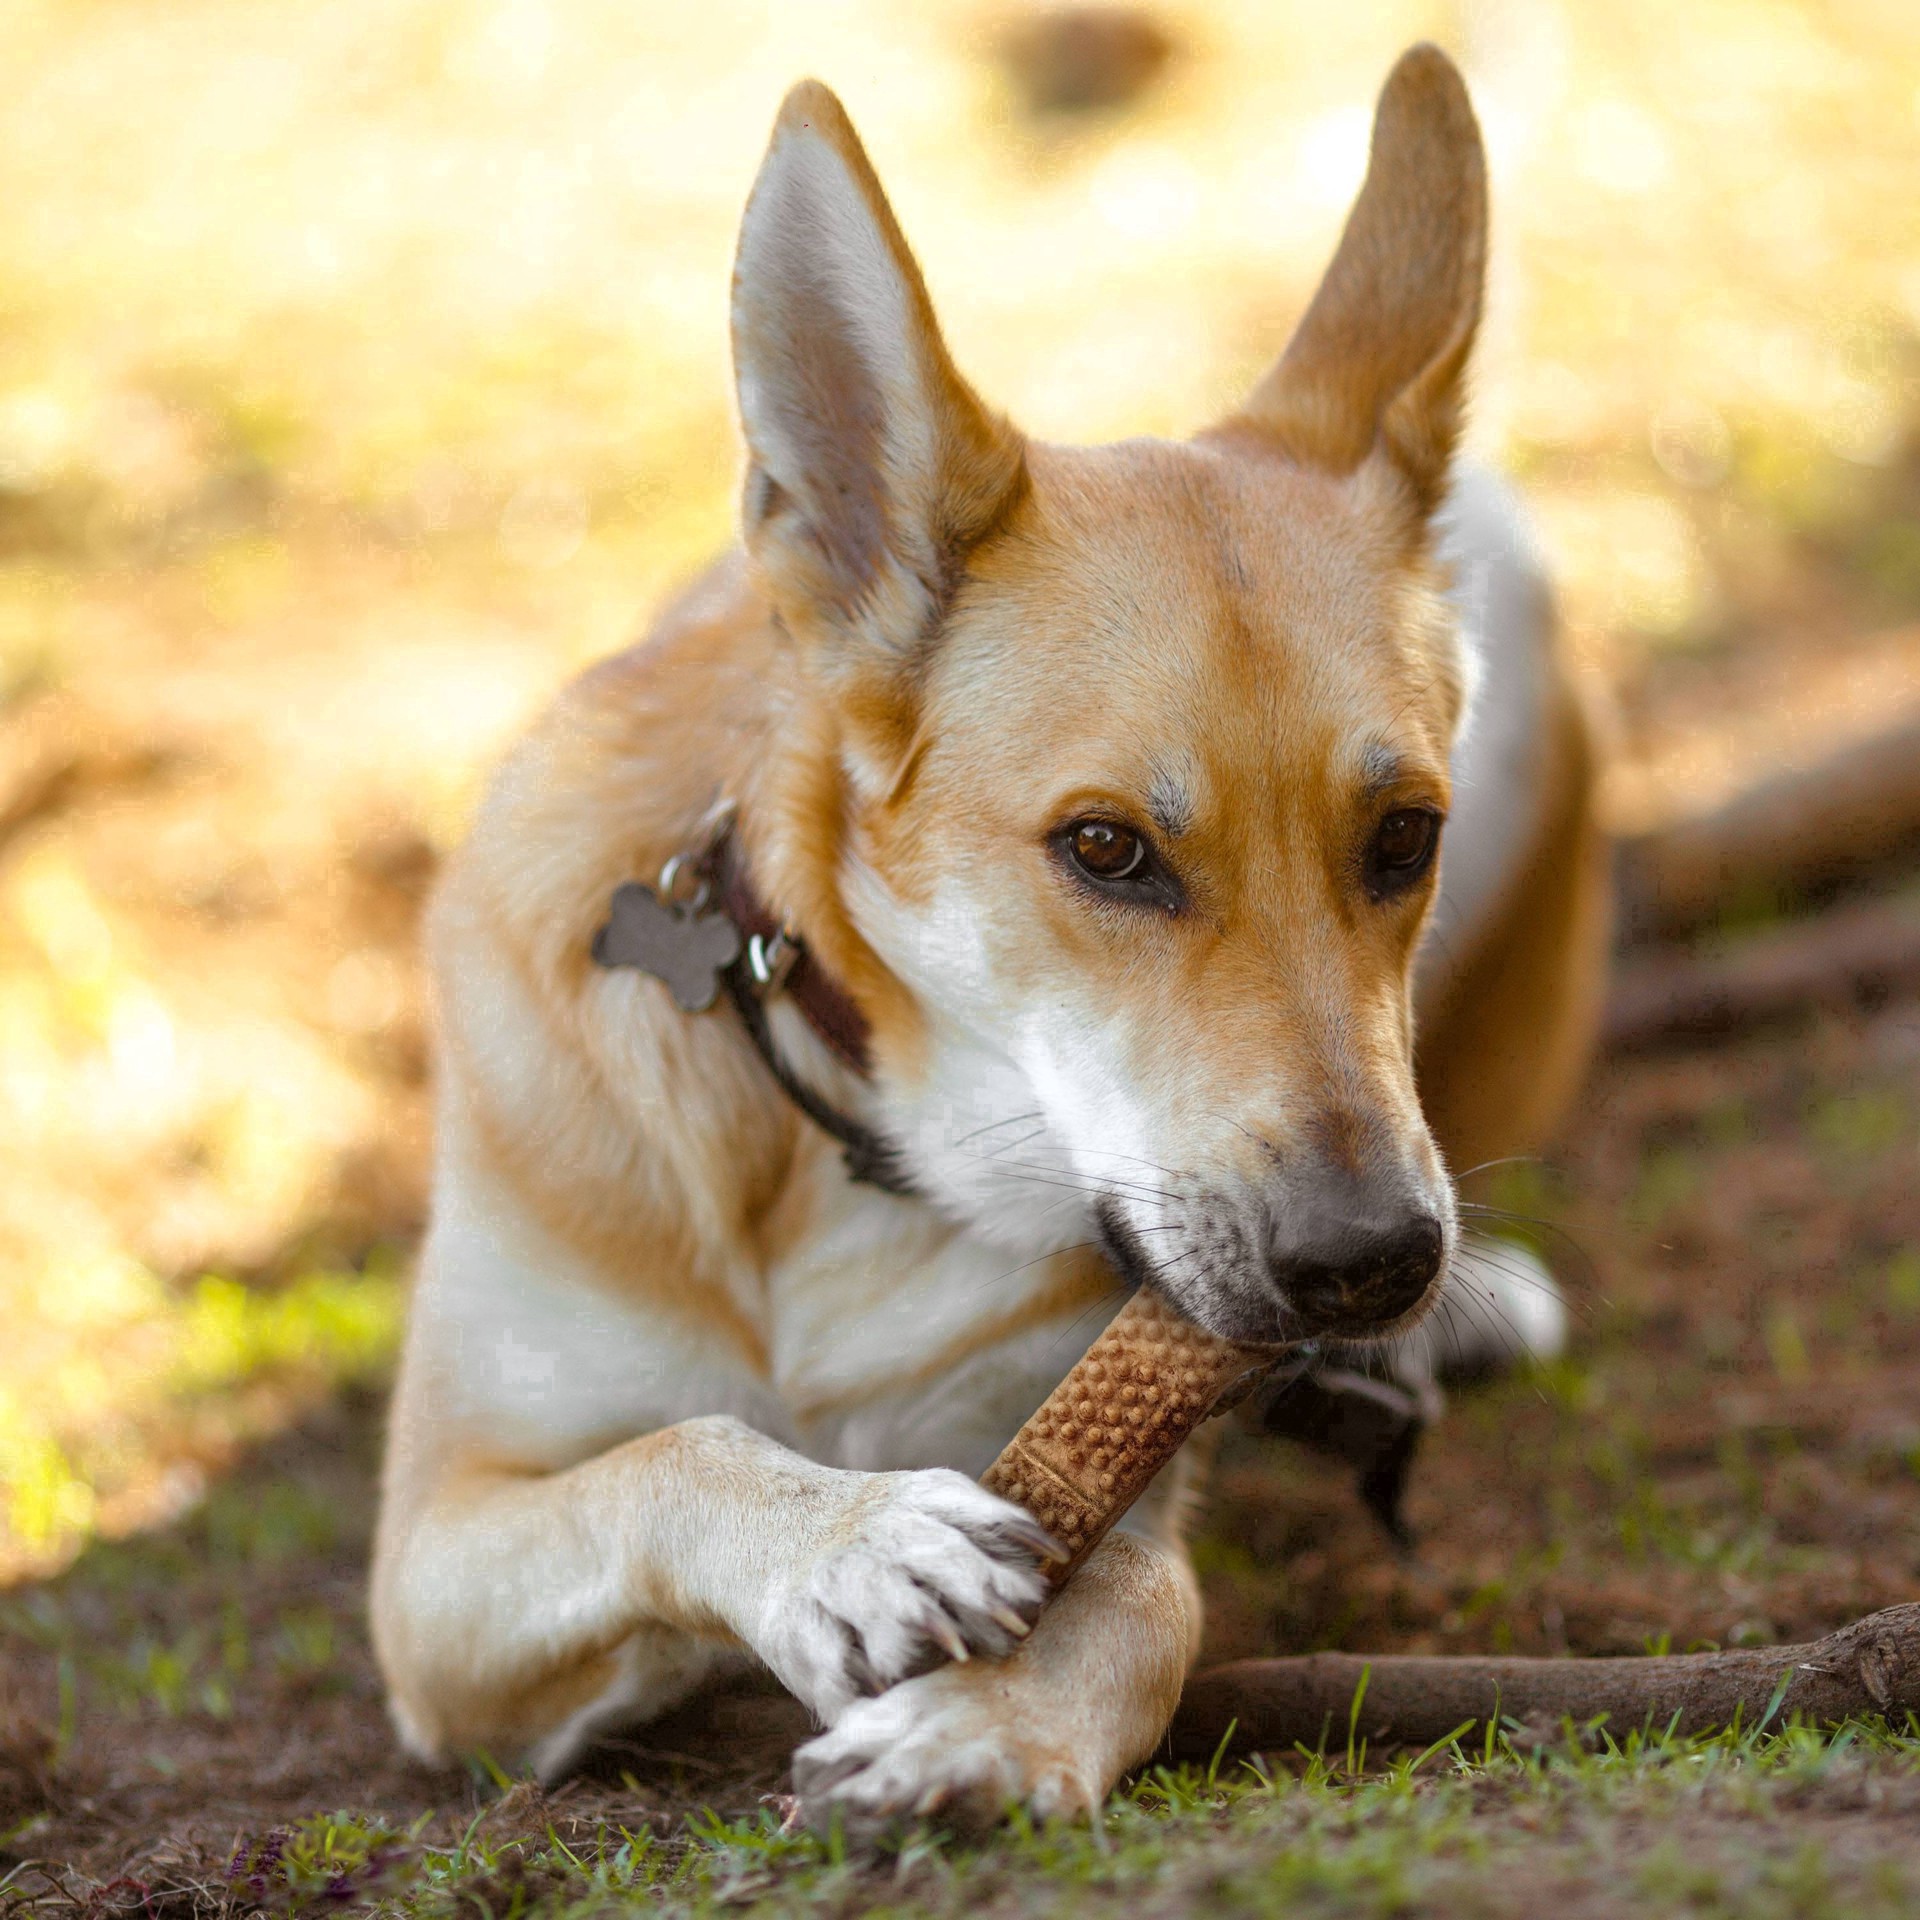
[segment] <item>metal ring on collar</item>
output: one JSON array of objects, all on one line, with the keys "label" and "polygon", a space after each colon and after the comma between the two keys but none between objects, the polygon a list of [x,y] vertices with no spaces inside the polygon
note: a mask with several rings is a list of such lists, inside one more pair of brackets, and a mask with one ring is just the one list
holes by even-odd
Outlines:
[{"label": "metal ring on collar", "polygon": [[688,854],[680,853],[669,858],[661,869],[658,884],[659,897],[673,907],[694,913],[703,911],[711,898],[711,885]]},{"label": "metal ring on collar", "polygon": [[766,998],[781,989],[799,956],[799,946],[783,929],[770,937],[755,933],[749,937],[746,950],[748,966],[761,996]]}]

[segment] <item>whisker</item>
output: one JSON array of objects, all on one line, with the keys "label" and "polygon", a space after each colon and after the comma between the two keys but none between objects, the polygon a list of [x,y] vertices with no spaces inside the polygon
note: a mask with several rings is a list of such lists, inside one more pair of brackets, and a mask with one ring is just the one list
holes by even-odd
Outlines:
[{"label": "whisker", "polygon": [[1020,1136],[1011,1139],[984,1154],[975,1152],[974,1157],[996,1159],[1010,1152],[1023,1149],[1046,1137],[1047,1131],[1045,1124],[1041,1123]]},{"label": "whisker", "polygon": [[[1114,1192],[1133,1197],[1144,1196],[1163,1203],[1177,1202],[1185,1196],[1140,1182],[1119,1181],[1081,1173],[1076,1168],[1023,1161],[1010,1161],[992,1158],[992,1171],[1000,1172],[1012,1169],[1079,1182],[1081,1190],[1094,1193]],[[977,1156],[985,1160],[990,1156]]]},{"label": "whisker", "polygon": [[1463,1181],[1479,1173],[1503,1166],[1521,1164],[1540,1165],[1544,1164],[1541,1156],[1532,1154],[1517,1154],[1485,1160],[1454,1174],[1456,1182]]},{"label": "whisker", "polygon": [[1048,1349],[1049,1354],[1063,1342],[1071,1338],[1089,1317],[1107,1307],[1109,1302],[1117,1300],[1123,1304],[1130,1290],[1117,1284],[1105,1291],[1067,1323],[1056,1340],[1050,1343]]},{"label": "whisker", "polygon": [[1524,1256],[1524,1250],[1504,1251],[1500,1242],[1492,1238],[1476,1236],[1472,1244],[1459,1249],[1456,1257],[1473,1265],[1489,1268],[1504,1275],[1517,1286],[1557,1298],[1562,1298],[1561,1289],[1541,1272],[1533,1270],[1533,1266]]},{"label": "whisker", "polygon": [[1069,1253],[1098,1250],[1098,1242],[1083,1240],[1046,1252],[988,1279],[973,1283],[976,1290],[983,1291],[1017,1277],[1056,1258]]},{"label": "whisker", "polygon": [[1087,1148],[1082,1151],[1095,1156],[1125,1160],[1137,1165],[1148,1167],[1173,1179],[1184,1178],[1182,1170],[1171,1168],[1137,1155],[1114,1149]]},{"label": "whisker", "polygon": [[963,1146],[985,1134],[995,1132],[1010,1126],[1040,1122],[1044,1131],[1044,1115],[1036,1111],[990,1122],[957,1138],[952,1144],[956,1146]]},{"label": "whisker", "polygon": [[1272,1142],[1250,1128],[1230,1114],[1218,1109],[1206,1109],[1207,1117],[1223,1121],[1266,1152],[1272,1154],[1276,1152]]},{"label": "whisker", "polygon": [[1500,1327],[1510,1335],[1514,1346],[1531,1360],[1537,1361],[1541,1358],[1527,1335],[1499,1301],[1496,1290],[1483,1284],[1476,1286],[1470,1275],[1461,1273],[1457,1265],[1449,1265],[1448,1278],[1454,1285],[1451,1295],[1442,1294],[1464,1311],[1476,1315],[1483,1331],[1498,1339]]},{"label": "whisker", "polygon": [[1550,1237],[1572,1260],[1584,1283],[1593,1288],[1598,1287],[1598,1269],[1590,1253],[1579,1238],[1559,1223],[1549,1219],[1476,1203],[1459,1202],[1459,1211],[1476,1219],[1499,1221],[1511,1226],[1528,1228],[1541,1235]]},{"label": "whisker", "polygon": [[1499,1275],[1517,1291],[1534,1294],[1567,1302],[1567,1295],[1551,1274],[1540,1271],[1528,1257],[1528,1250],[1521,1249],[1510,1255],[1499,1252],[1495,1242],[1480,1240],[1461,1248],[1457,1257],[1462,1261]]},{"label": "whisker", "polygon": [[1083,1196],[1099,1196],[1103,1194],[1115,1193],[1138,1202],[1162,1207],[1177,1203],[1178,1196],[1156,1194],[1146,1190],[1128,1190],[1103,1183],[1076,1181],[1067,1170],[1064,1178],[1057,1174],[996,1165],[989,1170],[1000,1178],[1056,1188]]}]

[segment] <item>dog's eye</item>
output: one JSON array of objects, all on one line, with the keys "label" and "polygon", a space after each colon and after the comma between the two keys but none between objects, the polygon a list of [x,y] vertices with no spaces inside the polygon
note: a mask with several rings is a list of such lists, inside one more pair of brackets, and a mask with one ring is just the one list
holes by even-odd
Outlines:
[{"label": "dog's eye", "polygon": [[1077,882],[1083,892],[1128,908],[1150,908],[1178,916],[1188,902],[1178,877],[1159,855],[1147,835],[1111,818],[1093,816],[1071,821],[1049,835],[1049,851],[1056,862]]},{"label": "dog's eye", "polygon": [[1146,850],[1140,836],[1127,827],[1103,820],[1085,820],[1075,824],[1068,831],[1068,848],[1075,863],[1092,878],[1107,881],[1122,880],[1138,875],[1146,863]]},{"label": "dog's eye", "polygon": [[1368,850],[1366,862],[1368,883],[1378,894],[1399,890],[1409,886],[1429,867],[1439,839],[1440,815],[1426,808],[1409,808],[1392,811],[1380,821]]}]

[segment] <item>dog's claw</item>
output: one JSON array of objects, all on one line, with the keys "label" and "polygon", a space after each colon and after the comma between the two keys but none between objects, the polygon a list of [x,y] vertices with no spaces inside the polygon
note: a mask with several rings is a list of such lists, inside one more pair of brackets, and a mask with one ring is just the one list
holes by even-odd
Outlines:
[{"label": "dog's claw", "polygon": [[952,1661],[965,1664],[971,1657],[970,1651],[954,1626],[943,1617],[936,1616],[929,1624],[927,1631],[933,1640]]},{"label": "dog's claw", "polygon": [[1018,1543],[1026,1547],[1041,1560],[1060,1565],[1070,1558],[1069,1551],[1039,1524],[1030,1522],[1009,1527],[1008,1532]]},{"label": "dog's claw", "polygon": [[769,1793],[760,1795],[760,1804],[774,1812],[779,1818],[778,1832],[784,1837],[800,1831],[803,1821],[803,1807],[797,1795],[783,1793]]},{"label": "dog's claw", "polygon": [[936,1783],[919,1796],[912,1810],[916,1818],[925,1818],[933,1814],[946,1804],[951,1795],[951,1787],[945,1783]]},{"label": "dog's claw", "polygon": [[1031,1631],[1031,1623],[1010,1608],[994,1602],[987,1609],[989,1616],[1004,1630],[1018,1639],[1024,1639]]}]

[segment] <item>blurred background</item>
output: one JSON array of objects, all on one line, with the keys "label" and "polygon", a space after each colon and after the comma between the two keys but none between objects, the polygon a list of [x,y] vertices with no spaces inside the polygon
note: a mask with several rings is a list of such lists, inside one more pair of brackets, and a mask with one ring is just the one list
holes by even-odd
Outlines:
[{"label": "blurred background", "polygon": [[[1464,5],[1216,0],[1062,18],[976,0],[667,6],[627,0],[0,0],[0,1327],[0,1581],[57,1570],[86,1544],[182,1514],[236,1455],[387,1364],[424,1192],[428,1059],[413,933],[420,900],[495,751],[565,676],[638,632],[650,605],[729,537],[737,461],[724,330],[733,229],[781,93],[806,73],[842,92],[918,251],[960,364],[1031,432],[1068,439],[1192,431],[1229,404],[1282,345],[1362,174],[1373,92],[1407,41],[1439,38],[1467,67],[1493,153],[1497,259],[1474,434],[1525,482],[1561,585],[1572,653],[1612,719],[1609,816],[1630,833],[1708,810],[1764,771],[1805,765],[1920,709],[1920,8],[1899,0],[1494,0]],[[1760,1319],[1750,1352],[1790,1385],[1812,1335]],[[1906,1096],[1868,1145],[1910,1152]],[[1620,1192],[1656,1177],[1636,1135]]]}]

